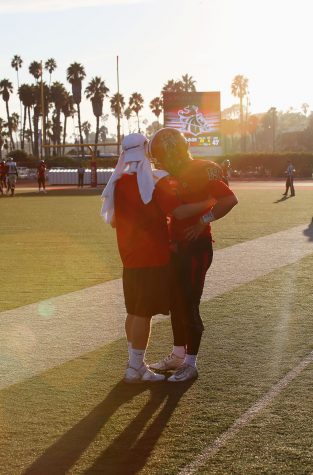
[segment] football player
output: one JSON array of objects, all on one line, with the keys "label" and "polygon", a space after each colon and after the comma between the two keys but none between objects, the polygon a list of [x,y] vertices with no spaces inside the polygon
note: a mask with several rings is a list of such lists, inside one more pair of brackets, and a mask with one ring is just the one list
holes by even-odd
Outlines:
[{"label": "football player", "polygon": [[168,230],[166,220],[167,215],[173,215],[178,220],[197,214],[205,212],[208,206],[208,200],[198,203],[182,204],[175,190],[167,182],[166,172],[153,175],[150,163],[146,155],[146,137],[139,133],[127,135],[123,140],[122,145],[123,151],[108,184],[103,192],[104,204],[101,212],[106,221],[115,227],[119,252],[123,265],[123,289],[127,314],[125,329],[128,343],[129,359],[124,379],[125,383],[156,382],[166,379],[164,375],[154,373],[145,363],[145,353],[148,343],[152,316],[160,313],[169,314],[170,299],[169,282],[170,284],[169,265],[170,255]]},{"label": "football player", "polygon": [[199,309],[206,274],[211,265],[213,256],[211,228],[210,223],[225,216],[238,202],[234,194],[224,182],[221,168],[213,162],[201,159],[193,159],[189,151],[188,142],[178,130],[169,128],[163,128],[156,132],[148,144],[149,156],[157,168],[165,170],[178,181],[178,197],[185,203],[191,203],[214,198],[215,203],[204,216],[200,215],[178,221],[173,215],[169,221],[169,228],[172,252],[171,259],[171,320],[174,340],[172,352],[159,362],[150,365],[151,370],[164,371],[174,370],[176,372],[167,380],[171,382],[181,382],[196,378],[198,374],[196,362],[201,340],[202,333],[204,329]]}]

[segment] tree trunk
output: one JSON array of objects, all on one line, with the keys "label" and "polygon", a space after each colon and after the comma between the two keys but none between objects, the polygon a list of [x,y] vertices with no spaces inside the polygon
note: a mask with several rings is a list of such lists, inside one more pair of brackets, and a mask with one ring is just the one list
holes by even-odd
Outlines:
[{"label": "tree trunk", "polygon": [[23,125],[22,130],[21,145],[21,149],[24,150],[25,134],[26,123],[27,115],[27,108],[28,107],[24,106],[24,112]]},{"label": "tree trunk", "polygon": [[63,137],[63,155],[65,155],[65,148],[64,146],[66,142],[66,133],[67,121],[67,117],[65,114],[64,118],[64,122]]},{"label": "tree trunk", "polygon": [[138,133],[142,132],[140,130],[139,116],[139,113],[137,113],[137,117],[138,129]]},{"label": "tree trunk", "polygon": [[39,121],[39,117],[36,113],[34,116],[34,153],[35,157],[39,158],[39,143],[38,138],[39,126],[38,128]]},{"label": "tree trunk", "polygon": [[32,153],[34,156],[34,149],[33,136],[32,127],[30,111],[30,107],[28,107],[28,112],[29,126],[31,134],[30,133],[31,147]]},{"label": "tree trunk", "polygon": [[78,122],[79,127],[80,143],[82,145],[81,148],[82,158],[85,158],[84,155],[83,139],[82,132],[81,122],[80,111],[80,106],[78,102],[77,104]]},{"label": "tree trunk", "polygon": [[14,149],[15,147],[13,139],[12,128],[10,119],[9,110],[8,101],[6,101],[6,108],[8,123],[9,133],[10,139],[11,149]]},{"label": "tree trunk", "polygon": [[100,119],[98,115],[96,118],[96,127],[95,144],[96,144],[94,148],[94,154],[96,158],[97,155],[97,147],[99,132],[99,119]]}]

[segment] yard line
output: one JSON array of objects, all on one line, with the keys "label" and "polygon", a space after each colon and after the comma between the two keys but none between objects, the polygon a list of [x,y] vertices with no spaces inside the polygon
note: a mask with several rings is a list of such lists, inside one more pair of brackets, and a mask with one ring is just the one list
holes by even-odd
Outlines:
[{"label": "yard line", "polygon": [[238,432],[246,426],[278,396],[295,378],[299,376],[306,367],[313,362],[313,350],[299,364],[286,374],[286,376],[280,380],[262,397],[244,413],[224,432],[209,445],[205,448],[203,452],[195,458],[193,462],[192,462],[179,472],[178,475],[193,475],[201,468],[224,447],[225,447],[228,442],[236,436]]},{"label": "yard line", "polygon": [[[124,336],[124,328],[125,312],[121,281],[118,279],[44,301],[0,313],[0,389],[21,381],[100,347]],[[208,274],[202,300],[208,300],[271,272],[276,269],[295,262],[308,255],[313,253],[312,229],[302,225],[287,230],[219,250],[215,252],[213,265]],[[153,320],[158,321],[164,317],[158,317]]]}]

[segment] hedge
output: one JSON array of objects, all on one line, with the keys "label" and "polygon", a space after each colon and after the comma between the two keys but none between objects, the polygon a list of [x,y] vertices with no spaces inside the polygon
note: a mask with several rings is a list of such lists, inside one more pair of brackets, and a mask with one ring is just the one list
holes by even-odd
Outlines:
[{"label": "hedge", "polygon": [[[199,157],[215,161],[220,164],[226,159],[230,160],[232,170],[236,170],[243,174],[254,174],[261,177],[268,176],[275,178],[284,177],[289,159],[296,170],[296,176],[300,178],[312,178],[313,168],[313,153],[308,153],[304,152],[298,153],[292,153],[286,152],[284,153],[263,153],[231,154],[215,157]],[[88,168],[90,165],[90,159],[85,159],[60,156],[58,157],[47,157],[45,161],[48,168],[57,167],[63,167],[68,168],[77,167],[81,162]],[[9,154],[16,160],[18,166],[25,166],[31,168],[36,168],[39,162],[38,158],[31,156],[27,156],[24,151],[16,150]],[[117,158],[96,158],[98,168],[114,168],[117,162]]]},{"label": "hedge", "polygon": [[296,171],[296,176],[300,178],[312,178],[313,168],[313,153],[308,153],[304,152],[298,153],[276,153],[232,154],[216,157],[206,157],[220,164],[226,159],[230,160],[232,170],[236,170],[245,174],[252,171],[260,176],[270,176],[274,178],[284,177],[288,162],[291,161]]}]

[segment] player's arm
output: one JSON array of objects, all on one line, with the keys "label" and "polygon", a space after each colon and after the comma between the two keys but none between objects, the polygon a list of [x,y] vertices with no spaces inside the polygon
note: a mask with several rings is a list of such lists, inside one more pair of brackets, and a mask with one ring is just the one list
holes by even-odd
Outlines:
[{"label": "player's arm", "polygon": [[199,214],[203,213],[207,210],[212,207],[215,202],[214,198],[209,197],[208,199],[200,202],[193,203],[183,204],[177,207],[172,211],[171,215],[175,217],[178,220],[182,220]]},{"label": "player's arm", "polygon": [[227,215],[236,204],[237,206],[238,200],[234,194],[222,197],[216,200],[216,203],[209,212],[204,214],[200,219],[204,225],[216,220],[220,219]]},{"label": "player's arm", "polygon": [[165,215],[170,216],[174,216],[176,219],[181,220],[197,215],[201,215],[203,213],[207,210],[211,208],[214,202],[209,195],[206,200],[200,202],[184,204],[178,196],[176,186],[174,182],[166,177],[158,181],[155,192],[155,197],[159,206]]},{"label": "player's arm", "polygon": [[207,212],[203,214],[198,223],[185,229],[185,238],[188,240],[192,240],[197,238],[204,230],[207,225],[212,222],[222,218],[228,214],[235,205],[236,207],[238,200],[234,193],[232,192],[226,184],[220,181],[216,181],[212,184],[213,186],[212,193],[214,196],[215,202],[211,209]]}]

